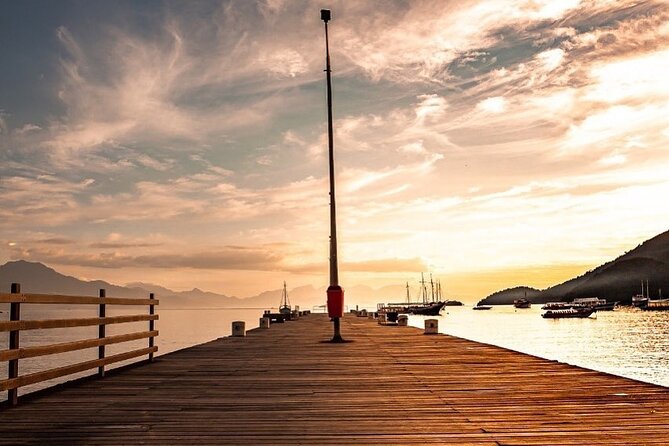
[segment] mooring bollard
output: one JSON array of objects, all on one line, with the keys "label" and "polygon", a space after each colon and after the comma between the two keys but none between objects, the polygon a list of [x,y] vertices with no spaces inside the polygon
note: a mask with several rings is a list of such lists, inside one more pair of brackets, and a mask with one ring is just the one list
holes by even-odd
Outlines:
[{"label": "mooring bollard", "polygon": [[270,328],[270,318],[268,317],[261,317],[259,322],[259,326],[261,329],[265,329]]},{"label": "mooring bollard", "polygon": [[429,334],[438,334],[438,320],[436,319],[426,319],[425,322],[425,327],[424,334],[428,335]]},{"label": "mooring bollard", "polygon": [[406,315],[399,315],[398,318],[398,326],[408,326],[408,316]]},{"label": "mooring bollard", "polygon": [[233,322],[232,323],[232,336],[235,337],[243,337],[246,335],[245,326],[245,322],[243,321],[235,321]]}]

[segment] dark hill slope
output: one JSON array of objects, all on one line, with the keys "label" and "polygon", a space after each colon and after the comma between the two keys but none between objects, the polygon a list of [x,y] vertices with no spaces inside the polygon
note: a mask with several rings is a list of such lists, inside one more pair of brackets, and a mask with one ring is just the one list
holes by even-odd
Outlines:
[{"label": "dark hill slope", "polygon": [[[648,280],[652,298],[658,298],[660,289],[664,290],[663,295],[669,295],[669,230],[646,241],[632,250],[611,261],[604,264],[582,275],[544,290],[531,297],[528,292],[528,298],[535,303],[543,303],[551,301],[569,301],[579,297],[600,297],[612,301],[618,301],[624,304],[629,304],[633,295],[641,292],[641,281]],[[482,304],[511,304],[516,297],[506,291],[494,293],[482,300]]]}]

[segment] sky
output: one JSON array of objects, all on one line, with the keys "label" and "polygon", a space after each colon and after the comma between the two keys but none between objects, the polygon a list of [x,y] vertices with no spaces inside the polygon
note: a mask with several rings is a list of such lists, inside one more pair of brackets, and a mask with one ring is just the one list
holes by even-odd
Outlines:
[{"label": "sky", "polygon": [[329,27],[333,81],[340,285],[416,285],[422,271],[440,279],[445,297],[474,300],[501,289],[522,284],[542,288],[581,274],[668,229],[669,215],[669,3],[665,1],[492,0],[386,1],[117,1],[24,1],[3,2],[0,24],[0,262],[21,259],[44,262],[58,271],[84,279],[102,279],[118,284],[138,281],[159,284],[178,290],[197,288],[243,297],[283,286],[328,286],[328,184],[324,30],[318,9],[332,9]]}]

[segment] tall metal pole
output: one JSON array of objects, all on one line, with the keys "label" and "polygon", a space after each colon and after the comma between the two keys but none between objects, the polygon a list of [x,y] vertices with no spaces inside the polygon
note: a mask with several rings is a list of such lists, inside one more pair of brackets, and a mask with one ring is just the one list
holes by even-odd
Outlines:
[{"label": "tall metal pole", "polygon": [[[336,219],[335,182],[334,157],[333,126],[332,99],[331,70],[329,49],[328,28],[328,22],[331,18],[330,10],[321,9],[321,18],[324,22],[325,28],[326,58],[327,102],[328,114],[328,138],[329,160],[330,215],[330,238],[329,261],[330,285],[328,289],[328,299],[341,300],[340,304],[343,311],[343,291],[338,282],[337,240]],[[336,315],[332,317],[334,328],[334,332],[332,342],[343,342],[340,330],[340,317]]]}]

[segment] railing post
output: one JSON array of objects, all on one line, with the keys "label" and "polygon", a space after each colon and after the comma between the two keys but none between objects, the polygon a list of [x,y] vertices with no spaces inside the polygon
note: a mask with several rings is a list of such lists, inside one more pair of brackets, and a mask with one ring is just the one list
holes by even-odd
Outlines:
[{"label": "railing post", "polygon": [[[149,323],[149,331],[154,331],[155,327],[154,320],[150,320]],[[150,348],[154,346],[154,337],[152,336],[150,337],[149,338],[148,345]],[[149,315],[153,315],[155,314],[154,305],[150,305],[149,308]],[[153,352],[149,352],[149,361],[153,363]],[[149,293],[149,297],[152,301],[154,298],[154,293]]]},{"label": "railing post", "polygon": [[[149,323],[149,331],[151,331],[155,330],[156,325],[154,320],[150,320]],[[149,305],[149,314],[151,315],[155,314],[155,310],[156,306],[154,305]],[[149,339],[149,347],[153,347],[153,337],[152,335]],[[153,352],[152,352],[150,353],[149,354],[149,361],[153,363]],[[149,293],[149,299],[153,300],[155,297],[153,293]]]},{"label": "railing post", "polygon": [[[99,317],[102,318],[106,317],[106,303],[99,303]],[[101,339],[105,338],[106,334],[106,327],[104,323],[99,324],[99,338]],[[98,348],[98,358],[101,359],[105,358],[105,346],[101,344]],[[105,374],[104,365],[100,365],[98,369],[98,376],[103,378]],[[102,300],[106,297],[106,293],[105,289],[99,289],[99,296]]]},{"label": "railing post", "polygon": [[[10,379],[17,378],[19,369],[18,359],[9,360],[8,367],[8,378]],[[9,348],[10,350],[19,348],[19,330],[13,330],[9,332]],[[16,321],[20,320],[20,302],[12,302],[10,305],[10,321]],[[18,404],[18,388],[8,389],[8,398],[9,404],[14,405]],[[20,283],[11,283],[11,294],[20,294]]]}]

